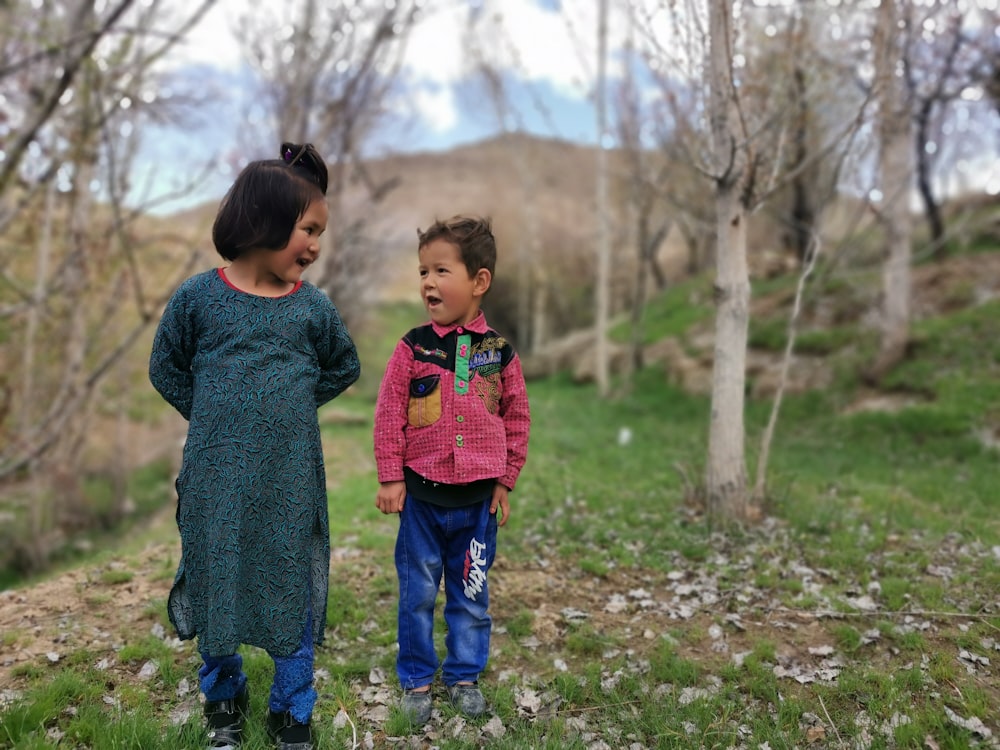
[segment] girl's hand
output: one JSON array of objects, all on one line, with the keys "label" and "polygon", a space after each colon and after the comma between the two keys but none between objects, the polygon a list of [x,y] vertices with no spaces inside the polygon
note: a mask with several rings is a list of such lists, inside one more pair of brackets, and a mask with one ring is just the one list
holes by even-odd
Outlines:
[{"label": "girl's hand", "polygon": [[490,514],[496,514],[499,506],[500,512],[498,519],[498,525],[502,526],[506,524],[509,518],[510,512],[510,506],[508,497],[509,493],[509,489],[504,485],[497,483],[494,488],[492,498],[490,509]]},{"label": "girl's hand", "polygon": [[404,481],[396,481],[382,483],[378,491],[375,504],[378,509],[384,514],[398,513],[402,511],[405,502],[406,490]]}]

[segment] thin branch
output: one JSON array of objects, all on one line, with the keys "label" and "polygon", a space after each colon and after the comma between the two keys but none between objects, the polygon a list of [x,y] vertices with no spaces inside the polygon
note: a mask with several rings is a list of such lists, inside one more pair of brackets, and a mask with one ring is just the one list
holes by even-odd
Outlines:
[{"label": "thin branch", "polygon": [[772,440],[787,383],[797,332],[797,326],[806,284],[814,269],[820,253],[821,243],[817,233],[813,230],[807,258],[797,283],[792,312],[788,320],[786,346],[781,366],[779,380],[768,422],[762,437],[756,473],[756,480],[752,498],[758,503],[764,500],[766,485],[766,472]]},{"label": "thin branch", "polygon": [[[30,143],[36,138],[40,130],[53,114],[61,98],[73,81],[85,61],[90,55],[100,40],[124,14],[135,0],[121,0],[120,4],[112,10],[99,29],[89,36],[83,46],[64,63],[62,74],[28,124],[15,138],[7,151],[8,157],[0,168],[0,195],[6,190],[8,184],[17,171]],[[90,8],[90,3],[84,2],[79,5],[79,13],[76,19],[77,25],[81,25]]]},{"label": "thin branch", "polygon": [[817,696],[819,699],[820,703],[828,722],[833,730],[839,745],[843,746],[843,740],[825,705],[821,692],[817,692]]}]

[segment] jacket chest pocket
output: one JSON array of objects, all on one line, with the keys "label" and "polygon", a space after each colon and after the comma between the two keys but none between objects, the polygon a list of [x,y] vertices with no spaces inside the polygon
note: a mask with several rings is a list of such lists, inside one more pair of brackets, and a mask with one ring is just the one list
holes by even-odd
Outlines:
[{"label": "jacket chest pocket", "polygon": [[440,375],[432,375],[411,380],[409,390],[408,413],[408,424],[413,427],[424,427],[432,425],[440,419],[442,411],[442,405],[440,381]]}]

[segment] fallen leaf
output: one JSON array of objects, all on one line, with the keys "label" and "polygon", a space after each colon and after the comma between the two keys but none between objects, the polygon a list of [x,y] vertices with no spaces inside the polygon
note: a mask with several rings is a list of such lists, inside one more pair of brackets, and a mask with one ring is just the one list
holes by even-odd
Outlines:
[{"label": "fallen leaf", "polygon": [[822,740],[826,738],[826,730],[824,725],[820,724],[821,725],[810,726],[806,731],[806,738],[809,743],[814,743]]},{"label": "fallen leaf", "polygon": [[542,702],[540,697],[534,690],[527,688],[516,695],[516,704],[522,709],[529,713],[533,714],[537,713],[541,706]]},{"label": "fallen leaf", "polygon": [[490,720],[485,723],[482,728],[483,733],[494,738],[502,738],[506,733],[506,729],[503,723],[499,717],[493,716]]},{"label": "fallen leaf", "polygon": [[628,606],[628,602],[624,596],[616,593],[611,595],[608,602],[604,605],[604,611],[613,614],[621,613],[627,610]]}]

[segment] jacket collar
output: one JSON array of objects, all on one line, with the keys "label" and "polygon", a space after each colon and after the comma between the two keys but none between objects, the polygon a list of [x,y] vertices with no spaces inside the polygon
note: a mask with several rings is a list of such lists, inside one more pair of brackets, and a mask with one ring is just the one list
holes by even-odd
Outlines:
[{"label": "jacket collar", "polygon": [[464,325],[454,324],[447,326],[442,326],[432,321],[431,325],[436,335],[442,338],[453,332],[461,332],[465,331],[482,334],[487,333],[488,327],[484,313],[480,310],[476,318]]}]

